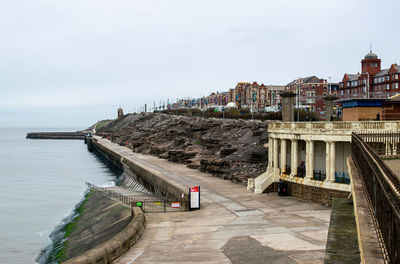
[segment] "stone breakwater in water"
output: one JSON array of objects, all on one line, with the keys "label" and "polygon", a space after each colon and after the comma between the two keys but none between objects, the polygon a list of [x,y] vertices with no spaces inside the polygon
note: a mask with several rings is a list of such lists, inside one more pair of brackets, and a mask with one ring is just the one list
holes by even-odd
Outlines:
[{"label": "stone breakwater in water", "polygon": [[123,118],[108,122],[101,127],[97,129],[97,134],[110,139],[114,142],[130,148],[135,152],[154,155],[175,162],[187,164],[188,167],[197,169],[231,181],[246,184],[249,177],[256,177],[265,171],[267,163],[267,126],[266,122],[222,119],[206,119],[198,117],[193,117],[148,113],[137,115],[125,115]]},{"label": "stone breakwater in water", "polygon": [[26,138],[31,139],[84,139],[86,133],[81,131],[76,131],[78,132],[33,132],[27,133],[27,134]]}]

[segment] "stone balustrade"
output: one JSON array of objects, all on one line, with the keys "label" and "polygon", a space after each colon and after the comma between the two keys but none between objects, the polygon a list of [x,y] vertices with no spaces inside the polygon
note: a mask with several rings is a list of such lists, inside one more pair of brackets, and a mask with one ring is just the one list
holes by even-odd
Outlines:
[{"label": "stone balustrade", "polygon": [[298,131],[303,130],[306,132],[323,130],[328,131],[343,130],[350,133],[350,135],[352,131],[376,130],[395,131],[400,130],[400,121],[361,121],[341,122],[336,122],[269,122],[268,127],[269,131],[292,130]]}]

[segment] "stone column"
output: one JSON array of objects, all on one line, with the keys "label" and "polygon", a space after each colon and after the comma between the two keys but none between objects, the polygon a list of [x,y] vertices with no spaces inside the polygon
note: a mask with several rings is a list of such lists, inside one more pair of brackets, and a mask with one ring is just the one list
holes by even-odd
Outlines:
[{"label": "stone column", "polygon": [[274,138],[273,148],[274,150],[273,157],[274,171],[274,175],[276,176],[278,175],[279,177],[278,158],[278,139],[276,138]]},{"label": "stone column", "polygon": [[314,161],[314,141],[310,140],[308,142],[307,140],[306,151],[306,174],[305,178],[310,181],[313,177]]},{"label": "stone column", "polygon": [[306,148],[305,163],[306,170],[305,172],[305,176],[306,178],[309,174],[309,166],[310,168],[309,163],[309,140],[306,140]]},{"label": "stone column", "polygon": [[391,146],[389,145],[392,145],[388,142],[386,142],[385,145],[385,155],[391,155]]},{"label": "stone column", "polygon": [[291,143],[291,176],[296,175],[297,175],[298,157],[298,140],[294,139],[293,139]]},{"label": "stone column", "polygon": [[314,149],[314,142],[312,139],[310,142],[310,170],[311,175],[310,173],[310,179],[313,179],[313,173],[314,173],[313,171],[315,166]]},{"label": "stone column", "polygon": [[283,174],[286,173],[286,160],[287,144],[286,145],[287,141],[286,139],[285,139],[281,139],[281,167],[280,165],[281,169],[281,173]]},{"label": "stone column", "polygon": [[274,138],[270,137],[269,137],[268,154],[268,166],[271,170],[273,167],[273,152]]},{"label": "stone column", "polygon": [[330,148],[331,142],[329,141],[324,142],[326,143],[326,177],[325,181],[331,182],[330,167]]},{"label": "stone column", "polygon": [[335,182],[335,167],[336,163],[335,156],[335,143],[333,140],[330,145],[330,178],[331,182]]}]

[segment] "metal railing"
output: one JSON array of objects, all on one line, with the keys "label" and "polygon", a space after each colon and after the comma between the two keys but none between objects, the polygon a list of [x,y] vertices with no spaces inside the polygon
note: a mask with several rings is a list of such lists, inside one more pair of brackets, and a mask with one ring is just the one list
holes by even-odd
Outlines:
[{"label": "metal railing", "polygon": [[120,193],[110,189],[106,187],[97,186],[93,184],[86,182],[86,183],[90,189],[103,192],[112,199],[116,200],[130,207],[137,206],[141,208],[143,212],[148,213],[152,213],[175,212],[179,212],[186,211],[187,205],[186,201],[169,201],[161,199],[160,200],[154,199],[143,199],[139,200],[129,196],[124,195]]},{"label": "metal railing", "polygon": [[348,174],[349,173],[341,172],[335,172],[335,182],[338,183],[350,184],[350,178]]},{"label": "metal railing", "polygon": [[313,174],[313,179],[316,180],[321,181],[325,181],[326,177],[326,172],[321,170],[318,170],[314,169]]},{"label": "metal railing", "polygon": [[139,201],[136,201],[133,205],[133,206],[137,206],[141,208],[143,212],[148,213],[154,213],[175,212],[182,212],[186,210],[186,203],[183,201],[175,202],[163,200],[143,200]]},{"label": "metal railing", "polygon": [[352,150],[352,158],[359,172],[363,187],[366,194],[370,209],[375,219],[378,235],[383,248],[384,256],[389,263],[400,263],[400,181],[398,176],[394,174],[388,166],[383,162],[379,156],[363,139],[364,135],[361,136],[353,133],[351,146]]}]

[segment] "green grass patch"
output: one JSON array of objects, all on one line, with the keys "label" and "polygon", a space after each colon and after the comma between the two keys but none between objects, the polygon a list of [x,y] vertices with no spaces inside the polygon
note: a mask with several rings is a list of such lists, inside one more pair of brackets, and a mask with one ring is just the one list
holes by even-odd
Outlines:
[{"label": "green grass patch", "polygon": [[105,126],[111,122],[111,120],[101,120],[103,121],[99,121],[96,126],[96,131],[100,129]]}]

